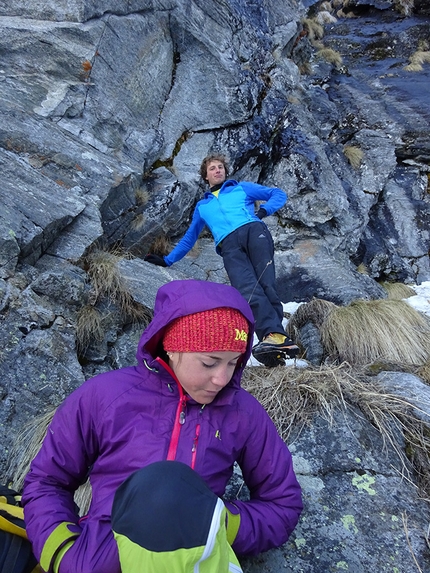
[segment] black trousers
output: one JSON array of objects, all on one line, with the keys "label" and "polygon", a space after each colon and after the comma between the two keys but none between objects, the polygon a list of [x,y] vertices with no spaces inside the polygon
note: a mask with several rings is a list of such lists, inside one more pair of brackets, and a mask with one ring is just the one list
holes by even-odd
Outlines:
[{"label": "black trousers", "polygon": [[228,541],[225,504],[209,488],[201,477],[187,465],[176,461],[159,461],[134,472],[116,491],[112,511],[112,528],[118,547],[121,569],[125,573],[192,573],[198,571],[209,573],[242,573],[242,569]]},{"label": "black trousers", "polygon": [[228,235],[222,242],[219,250],[223,258],[224,265],[232,285],[241,293],[251,306],[256,324],[256,334],[259,340],[271,333],[285,333],[282,325],[283,315],[283,308],[275,287],[274,245],[272,236],[266,225],[262,222],[253,222],[240,227]]}]

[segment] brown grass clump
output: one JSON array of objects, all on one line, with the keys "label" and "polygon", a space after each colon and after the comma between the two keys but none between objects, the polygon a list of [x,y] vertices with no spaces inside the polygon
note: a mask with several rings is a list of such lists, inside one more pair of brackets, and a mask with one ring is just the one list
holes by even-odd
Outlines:
[{"label": "brown grass clump", "polygon": [[147,219],[144,214],[140,213],[133,219],[130,225],[132,229],[132,230],[137,231],[141,230],[145,224],[147,220]]},{"label": "brown grass clump", "polygon": [[115,254],[108,251],[97,250],[87,256],[86,260],[87,266],[87,273],[94,291],[94,296],[96,300],[102,297],[107,297],[114,302],[118,297],[118,293],[126,289],[118,267],[118,263],[121,258]]},{"label": "brown grass clump", "polygon": [[408,438],[409,451],[420,458],[420,475],[425,484],[425,476],[429,474],[430,464],[428,453],[430,449],[430,428],[424,425],[417,412],[416,403],[396,394],[386,391],[381,382],[364,374],[364,370],[354,369],[347,363],[343,363],[339,366],[301,369],[280,367],[268,370],[263,368],[251,368],[245,369],[242,386],[257,398],[270,415],[283,439],[287,442],[293,429],[297,430],[311,424],[315,415],[320,415],[331,424],[336,424],[336,412],[347,409],[351,405],[356,406],[360,409],[371,424],[379,430],[386,446],[390,445],[398,454],[407,472],[411,469],[404,450],[403,434]]},{"label": "brown grass clump", "polygon": [[330,48],[322,48],[316,52],[316,57],[322,59],[338,68],[341,66],[343,61],[340,53]]},{"label": "brown grass clump", "polygon": [[383,281],[383,282],[379,283],[384,289],[387,293],[389,300],[400,300],[411,297],[416,295],[415,290],[411,287],[402,283],[393,283]]},{"label": "brown grass clump", "polygon": [[320,24],[322,25],[337,22],[337,18],[330,13],[330,11],[324,10],[320,10],[316,16],[316,21]]},{"label": "brown grass clump", "polygon": [[336,308],[337,308],[335,304],[323,299],[312,299],[309,303],[300,305],[290,319],[287,326],[289,330],[289,334],[296,332],[308,322],[312,322],[319,328],[323,325],[329,314]]},{"label": "brown grass clump", "polygon": [[343,399],[339,390],[338,378],[333,374],[339,370],[323,368],[319,369],[300,369],[280,367],[269,369],[255,368],[245,369],[241,385],[258,399],[275,423],[282,438],[287,441],[293,428],[299,428],[309,424],[316,414],[320,414],[326,419],[333,423],[333,414],[335,409],[340,406]]},{"label": "brown grass clump", "polygon": [[[30,468],[30,464],[39,451],[46,434],[49,425],[56,411],[55,407],[42,415],[32,420],[25,426],[15,442],[10,455],[8,462],[7,474],[11,476],[11,487],[17,491],[22,491],[25,478]],[[80,509],[79,515],[85,515],[88,510],[91,498],[91,487],[88,481],[76,490],[74,497],[75,502]]]},{"label": "brown grass clump", "polygon": [[172,249],[172,245],[168,237],[164,234],[157,237],[152,244],[149,250],[150,253],[155,254],[161,256],[165,256],[169,254]]},{"label": "brown grass clump", "polygon": [[415,365],[422,365],[430,358],[430,332],[429,323],[423,315],[404,302],[396,300],[384,300],[364,301],[358,300],[345,307],[337,307],[328,316],[321,328],[321,336],[324,347],[329,355],[334,356],[341,362],[345,361],[354,365],[365,365],[381,359],[394,362]]},{"label": "brown grass clump", "polygon": [[142,304],[136,301],[128,291],[121,291],[118,302],[120,312],[123,319],[134,324],[142,324],[147,325],[152,320],[153,312]]},{"label": "brown grass clump", "polygon": [[323,38],[324,34],[324,30],[323,26],[319,23],[312,19],[307,18],[302,21],[303,28],[307,31],[310,42]]},{"label": "brown grass clump", "polygon": [[323,1],[320,6],[320,10],[324,11],[333,12],[333,8],[331,3],[328,1]]},{"label": "brown grass clump", "polygon": [[361,165],[363,158],[363,151],[359,147],[355,146],[344,146],[343,151],[344,154],[353,168],[358,169]]},{"label": "brown grass clump", "polygon": [[21,432],[19,433],[9,456],[7,473],[10,477],[12,486],[16,491],[21,491],[23,486],[25,477],[28,472],[29,468],[31,462],[39,451],[49,425],[57,408],[53,408],[45,413],[35,418],[22,428]]},{"label": "brown grass clump", "polygon": [[403,68],[407,71],[415,72],[422,71],[424,63],[430,63],[430,51],[417,50],[409,59],[410,63]]},{"label": "brown grass clump", "polygon": [[106,300],[113,305],[120,318],[125,322],[148,324],[152,317],[152,311],[134,300],[122,276],[118,265],[125,255],[115,252],[96,250],[87,256],[84,263],[92,288],[91,302],[78,312],[76,337],[78,353],[82,357],[92,342],[101,342],[104,337],[103,321],[106,316],[101,314],[98,308],[98,304]]},{"label": "brown grass clump", "polygon": [[357,268],[357,272],[364,275],[369,275],[369,271],[368,269],[364,263],[360,263]]},{"label": "brown grass clump", "polygon": [[135,197],[137,206],[138,205],[145,205],[148,203],[149,199],[149,194],[147,190],[142,188],[138,188],[135,192]]},{"label": "brown grass clump", "polygon": [[104,331],[102,325],[102,315],[93,305],[86,305],[79,310],[77,318],[76,329],[76,342],[78,355],[81,355],[90,346],[92,342],[102,342],[104,335]]},{"label": "brown grass clump", "polygon": [[429,385],[430,385],[430,359],[429,359],[417,370],[416,375],[420,377],[423,380]]},{"label": "brown grass clump", "polygon": [[118,264],[125,257],[119,253],[98,250],[91,254],[87,258],[87,272],[93,288],[93,298],[95,303],[101,299],[106,298],[113,303],[117,305],[121,314],[125,319],[132,318],[134,322],[143,322],[147,323],[152,318],[152,312],[142,305],[134,300],[122,276]]}]

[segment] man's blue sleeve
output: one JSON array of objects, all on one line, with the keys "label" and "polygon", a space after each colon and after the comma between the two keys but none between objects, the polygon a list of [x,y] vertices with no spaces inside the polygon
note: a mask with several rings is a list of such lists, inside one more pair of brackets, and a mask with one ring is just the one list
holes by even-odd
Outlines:
[{"label": "man's blue sleeve", "polygon": [[262,206],[266,211],[267,215],[271,215],[284,206],[287,200],[287,194],[279,188],[272,188],[249,182],[242,182],[241,185],[249,198],[253,201],[266,201]]},{"label": "man's blue sleeve", "polygon": [[192,249],[205,225],[205,222],[201,218],[197,208],[196,208],[193,215],[192,221],[186,233],[169,255],[165,256],[164,259],[167,265],[170,266],[181,259]]}]

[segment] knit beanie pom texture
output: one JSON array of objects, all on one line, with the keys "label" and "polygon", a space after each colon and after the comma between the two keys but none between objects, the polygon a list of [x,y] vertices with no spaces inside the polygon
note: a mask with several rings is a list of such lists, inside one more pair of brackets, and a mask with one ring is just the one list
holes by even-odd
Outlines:
[{"label": "knit beanie pom texture", "polygon": [[226,307],[217,308],[180,317],[167,326],[163,341],[164,349],[169,352],[204,352],[227,351],[244,353],[246,351],[249,329],[249,325],[246,319],[238,310]]}]

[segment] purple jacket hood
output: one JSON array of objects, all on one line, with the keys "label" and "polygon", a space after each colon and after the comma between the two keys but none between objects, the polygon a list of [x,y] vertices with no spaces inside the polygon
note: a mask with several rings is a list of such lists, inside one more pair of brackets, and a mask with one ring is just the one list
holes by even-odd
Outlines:
[{"label": "purple jacket hood", "polygon": [[221,307],[230,307],[236,309],[244,315],[249,324],[249,329],[247,348],[241,368],[237,369],[233,377],[233,384],[239,383],[242,371],[251,353],[254,329],[254,319],[250,306],[241,294],[233,286],[205,281],[193,280],[175,280],[164,285],[158,290],[155,302],[153,319],[143,333],[138,344],[137,357],[139,364],[147,364],[152,367],[156,358],[163,354],[162,345],[163,334],[168,324],[179,317]]}]

